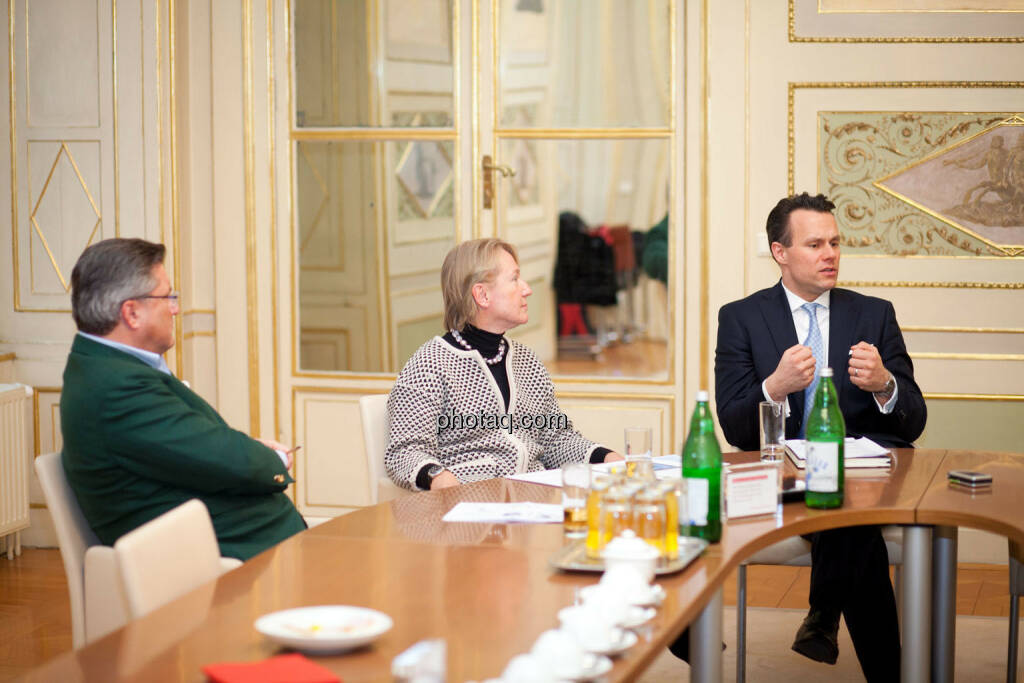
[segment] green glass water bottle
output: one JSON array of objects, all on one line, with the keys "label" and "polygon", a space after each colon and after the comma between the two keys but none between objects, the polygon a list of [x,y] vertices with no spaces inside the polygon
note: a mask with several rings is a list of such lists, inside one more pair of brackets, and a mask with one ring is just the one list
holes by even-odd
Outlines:
[{"label": "green glass water bottle", "polygon": [[713,418],[708,405],[709,397],[707,390],[697,391],[696,399],[697,403],[692,416],[689,433],[683,447],[682,460],[682,475],[687,483],[687,525],[680,514],[680,532],[715,543],[721,538],[721,488],[722,454],[715,434]]},{"label": "green glass water bottle", "polygon": [[833,370],[827,367],[822,370],[814,396],[813,405],[808,417],[805,434],[806,440],[806,483],[805,502],[809,508],[834,508],[842,506],[844,494],[844,442],[846,430],[832,378]]}]

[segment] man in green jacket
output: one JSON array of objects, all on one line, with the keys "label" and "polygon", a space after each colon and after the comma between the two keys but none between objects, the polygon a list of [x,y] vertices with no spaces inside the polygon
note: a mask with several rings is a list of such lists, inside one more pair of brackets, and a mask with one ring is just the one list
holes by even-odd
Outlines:
[{"label": "man in green jacket", "polygon": [[90,526],[104,544],[113,544],[120,536],[192,498],[200,498],[210,512],[222,555],[245,560],[305,528],[305,523],[283,490],[294,480],[288,474],[291,458],[286,446],[267,440],[256,440],[230,427],[209,404],[170,373],[161,355],[174,345],[174,317],[178,312],[178,294],[173,291],[163,263],[165,246],[138,239],[108,239],[86,248],[72,271],[72,313],[79,331],[66,364],[60,406],[63,441],[62,463],[69,483]]}]

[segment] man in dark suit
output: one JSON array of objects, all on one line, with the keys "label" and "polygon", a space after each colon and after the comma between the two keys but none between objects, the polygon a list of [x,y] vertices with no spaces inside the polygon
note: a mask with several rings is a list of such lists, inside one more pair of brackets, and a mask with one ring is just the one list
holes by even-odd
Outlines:
[{"label": "man in dark suit", "polygon": [[256,440],[230,427],[210,405],[171,374],[161,356],[174,344],[174,316],[180,310],[163,263],[165,246],[138,239],[106,239],[86,249],[72,271],[72,311],[78,330],[66,365],[60,405],[63,442],[62,462],[69,483],[90,526],[104,544],[110,544],[129,531],[192,498],[200,498],[210,512],[222,555],[246,559],[305,528],[305,523],[283,491],[292,480],[288,473],[291,458],[287,446],[268,440]]},{"label": "man in dark suit", "polygon": [[[720,309],[715,367],[717,414],[727,441],[742,450],[758,450],[758,402],[770,399],[786,403],[786,437],[802,437],[808,408],[821,368],[830,365],[849,436],[866,436],[888,447],[909,447],[922,432],[926,421],[926,405],[913,376],[913,370],[891,302],[835,287],[839,271],[840,239],[831,200],[805,193],[781,200],[768,216],[767,231],[772,253],[781,270],[781,282]],[[836,638],[840,613],[844,616],[865,676],[869,681],[898,680],[900,648],[895,601],[888,573],[888,558],[878,527],[856,527],[813,534],[810,610],[797,635],[792,649],[819,662],[835,663],[838,653]],[[812,347],[820,350],[816,359]]]}]

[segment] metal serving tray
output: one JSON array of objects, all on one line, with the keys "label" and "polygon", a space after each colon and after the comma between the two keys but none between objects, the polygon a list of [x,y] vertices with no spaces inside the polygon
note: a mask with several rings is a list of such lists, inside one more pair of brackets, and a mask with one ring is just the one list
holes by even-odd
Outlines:
[{"label": "metal serving tray", "polygon": [[[581,539],[565,546],[549,557],[549,565],[560,570],[573,571],[600,572],[604,571],[605,567],[603,559],[593,559],[586,557],[585,540]],[[673,560],[659,559],[655,571],[656,575],[670,574],[680,571],[700,555],[708,545],[707,540],[696,538],[679,536],[679,555]]]}]

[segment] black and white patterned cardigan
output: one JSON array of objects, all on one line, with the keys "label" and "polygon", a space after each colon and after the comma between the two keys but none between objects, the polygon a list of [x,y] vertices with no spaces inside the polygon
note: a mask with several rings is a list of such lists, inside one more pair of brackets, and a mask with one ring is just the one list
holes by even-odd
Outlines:
[{"label": "black and white patterned cardigan", "polygon": [[478,351],[457,349],[438,336],[418,348],[400,373],[388,398],[389,438],[384,460],[390,479],[406,489],[419,490],[414,479],[426,464],[441,464],[463,483],[560,466],[568,462],[588,462],[592,452],[599,446],[580,435],[560,412],[549,373],[531,349],[510,339],[506,365],[510,388],[510,411],[506,414],[500,390]]}]

